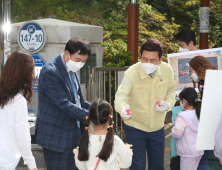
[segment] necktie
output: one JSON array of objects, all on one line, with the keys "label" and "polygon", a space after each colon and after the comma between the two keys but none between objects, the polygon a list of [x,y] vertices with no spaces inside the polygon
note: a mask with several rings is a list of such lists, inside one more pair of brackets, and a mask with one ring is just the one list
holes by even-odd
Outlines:
[{"label": "necktie", "polygon": [[[80,102],[78,98],[77,83],[74,73],[71,71],[69,71],[69,73],[71,77],[71,83],[73,88],[75,100],[77,105],[78,102]],[[77,119],[77,125],[80,129],[80,123]]]}]

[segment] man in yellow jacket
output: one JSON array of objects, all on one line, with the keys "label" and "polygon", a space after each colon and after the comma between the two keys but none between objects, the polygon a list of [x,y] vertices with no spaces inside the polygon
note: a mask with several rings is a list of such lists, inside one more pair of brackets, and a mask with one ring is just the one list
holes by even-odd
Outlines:
[{"label": "man in yellow jacket", "polygon": [[[164,170],[164,154],[165,140],[164,121],[167,109],[168,110],[175,104],[176,88],[176,84],[174,78],[174,72],[170,66],[162,61],[163,48],[159,40],[149,39],[143,43],[140,50],[141,62],[134,64],[125,72],[123,80],[115,96],[115,108],[117,112],[119,112],[124,121],[124,127],[127,140],[128,143],[133,145],[133,161],[130,170],[144,170],[146,165],[146,152],[147,150],[149,170]],[[126,111],[126,105],[130,106],[131,115],[128,115]]]}]

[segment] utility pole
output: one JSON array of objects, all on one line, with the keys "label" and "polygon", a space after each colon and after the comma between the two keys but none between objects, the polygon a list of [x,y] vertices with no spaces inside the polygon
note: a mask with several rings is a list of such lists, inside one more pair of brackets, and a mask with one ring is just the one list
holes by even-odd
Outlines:
[{"label": "utility pole", "polygon": [[134,64],[138,62],[138,41],[139,23],[139,7],[138,0],[131,0],[129,1],[128,10],[128,41],[127,50],[132,52],[133,54],[133,60],[132,64]]},{"label": "utility pole", "polygon": [[200,13],[200,49],[208,49],[208,40],[209,24],[209,1],[211,0],[201,0]]}]

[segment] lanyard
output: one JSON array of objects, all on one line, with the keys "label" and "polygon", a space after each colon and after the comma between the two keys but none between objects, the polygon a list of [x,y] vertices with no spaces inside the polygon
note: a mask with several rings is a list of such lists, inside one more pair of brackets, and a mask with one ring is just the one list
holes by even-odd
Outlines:
[{"label": "lanyard", "polygon": [[[68,71],[66,66],[62,58],[62,54],[61,56],[61,60],[63,64],[66,69],[71,81],[74,83],[75,88],[74,95],[76,102],[77,106],[81,108],[80,97],[79,92],[77,88],[77,85],[75,84],[78,83],[77,80],[78,82],[77,77],[73,71],[73,73],[75,77],[76,81],[76,83],[75,82],[74,80]],[[77,119],[77,123],[78,127],[80,127],[80,123]],[[76,90],[76,95],[75,93]]]},{"label": "lanyard", "polygon": [[[73,78],[72,79],[72,75],[71,77],[69,71],[68,74],[71,80],[74,84],[77,92],[77,96],[78,94],[77,85],[76,84]],[[66,66],[62,58],[62,54],[61,56],[61,60],[63,64],[66,69],[67,70]],[[74,75],[77,81],[77,78],[74,72]]]},{"label": "lanyard", "polygon": [[[77,86],[73,78],[71,78],[73,77],[69,75],[71,79],[75,86],[77,92],[78,94]],[[74,75],[76,79],[77,82],[77,79],[75,75],[75,72]],[[69,72],[69,74],[70,74],[70,73]]]}]

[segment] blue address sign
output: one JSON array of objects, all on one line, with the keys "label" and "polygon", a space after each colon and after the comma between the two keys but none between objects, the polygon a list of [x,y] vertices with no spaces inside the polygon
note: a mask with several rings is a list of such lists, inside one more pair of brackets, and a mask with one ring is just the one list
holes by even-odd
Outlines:
[{"label": "blue address sign", "polygon": [[44,46],[46,41],[46,36],[44,28],[39,24],[33,21],[32,22],[28,22],[21,26],[18,32],[18,43],[21,48],[31,53],[36,53],[40,51]]}]

